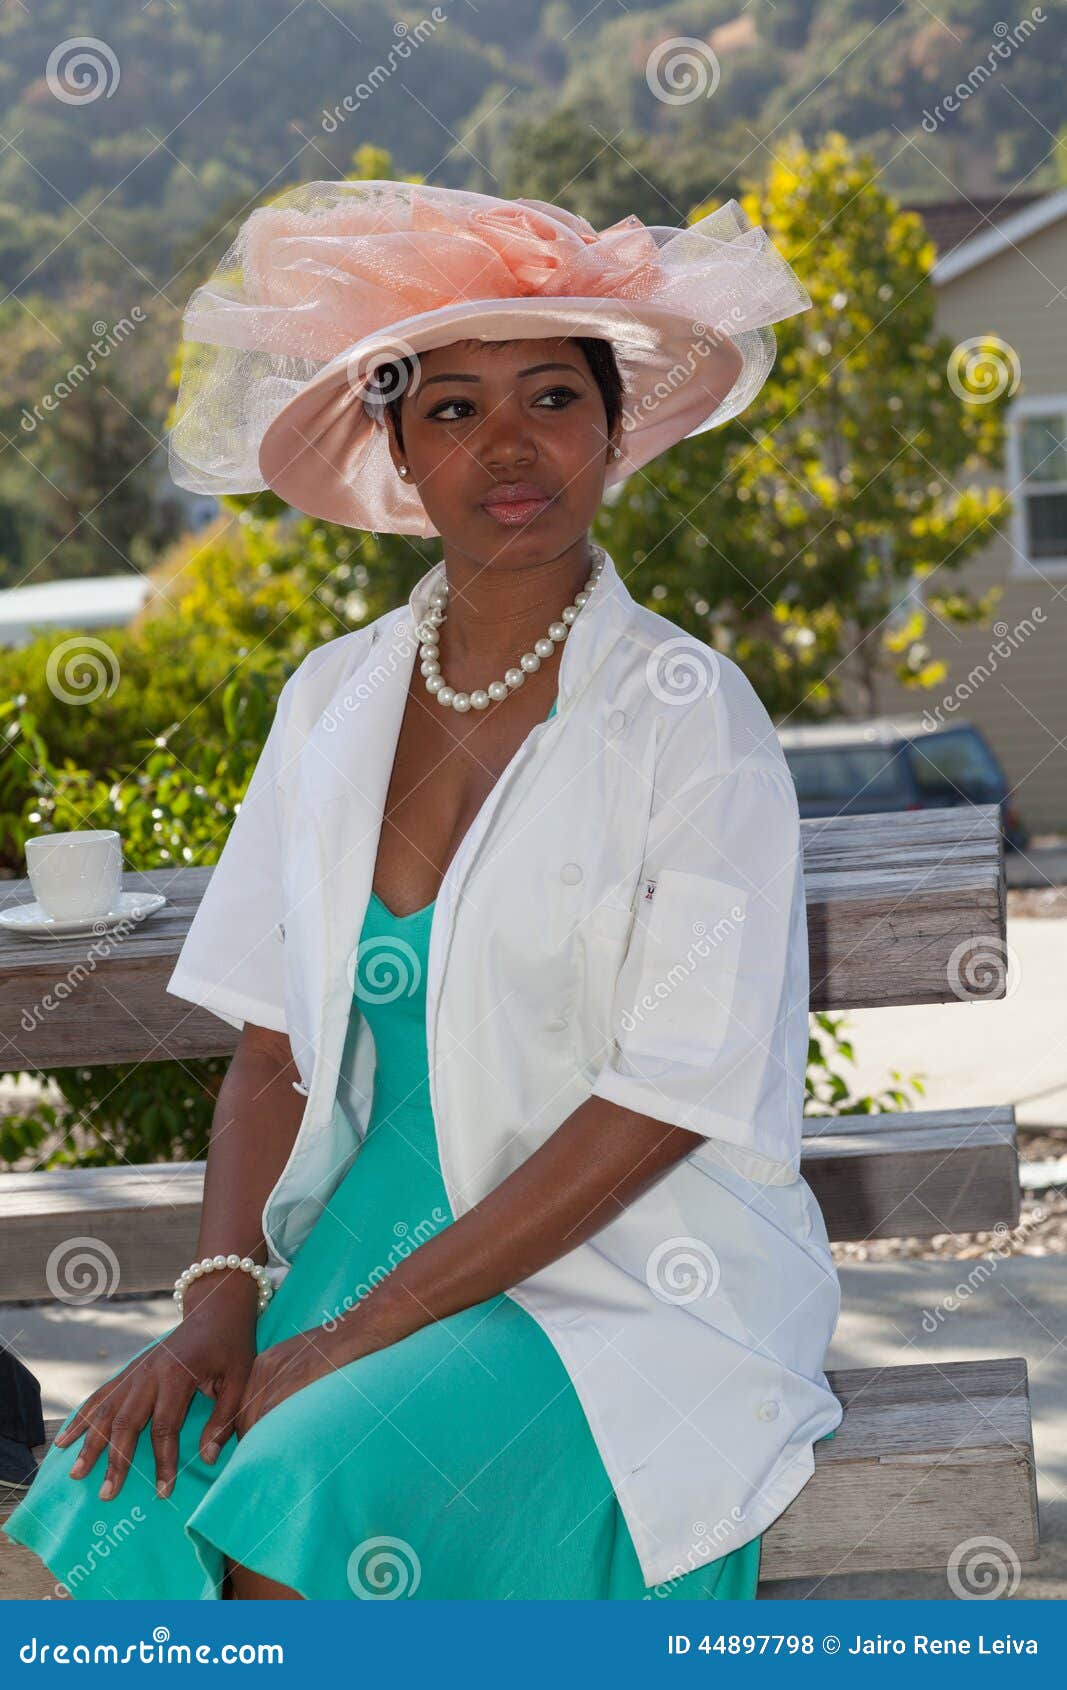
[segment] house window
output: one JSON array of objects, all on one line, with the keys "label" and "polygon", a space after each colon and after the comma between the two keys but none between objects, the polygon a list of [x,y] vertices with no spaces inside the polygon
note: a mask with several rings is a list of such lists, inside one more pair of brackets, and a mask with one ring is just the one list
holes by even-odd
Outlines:
[{"label": "house window", "polygon": [[1012,484],[1017,513],[1016,539],[1021,562],[1042,566],[1053,564],[1067,566],[1067,399],[1034,398],[1015,412],[1012,428]]}]

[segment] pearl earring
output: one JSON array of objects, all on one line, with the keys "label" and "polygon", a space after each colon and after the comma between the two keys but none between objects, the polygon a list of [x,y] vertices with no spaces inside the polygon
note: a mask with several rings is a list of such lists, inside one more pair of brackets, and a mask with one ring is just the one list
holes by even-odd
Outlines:
[{"label": "pearl earring", "polygon": [[614,445],[612,447],[612,455],[615,459],[619,459],[622,456],[620,446]]},{"label": "pearl earring", "polygon": [[400,465],[397,473],[403,478],[406,478],[409,472],[407,465]]}]

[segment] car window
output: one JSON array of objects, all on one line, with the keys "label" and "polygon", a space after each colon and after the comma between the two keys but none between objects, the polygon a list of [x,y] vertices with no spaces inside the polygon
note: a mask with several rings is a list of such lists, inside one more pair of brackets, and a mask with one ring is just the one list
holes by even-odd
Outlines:
[{"label": "car window", "polygon": [[920,791],[926,793],[943,791],[947,786],[968,794],[977,791],[1000,790],[1002,778],[986,743],[978,733],[964,730],[942,733],[934,733],[920,741],[912,741],[910,749],[913,772]]},{"label": "car window", "polygon": [[901,746],[872,745],[868,746],[844,746],[785,750],[799,800],[820,801],[842,801],[860,797],[901,795],[908,788],[907,775],[900,756]]}]

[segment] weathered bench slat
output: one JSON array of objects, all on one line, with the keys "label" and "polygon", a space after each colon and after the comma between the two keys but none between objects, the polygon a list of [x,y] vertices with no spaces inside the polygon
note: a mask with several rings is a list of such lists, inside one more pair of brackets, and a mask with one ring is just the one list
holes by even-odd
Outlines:
[{"label": "weathered bench slat", "polygon": [[[765,1581],[822,1574],[945,1567],[954,1549],[968,1538],[988,1533],[1007,1542],[1021,1563],[1035,1559],[1033,1468],[1025,1362],[1014,1359],[830,1372],[830,1386],[845,1405],[846,1415],[834,1438],[816,1445],[814,1477],[762,1539],[761,1578]],[[53,1593],[53,1580],[38,1558],[0,1535],[0,1598],[34,1599]],[[0,1519],[9,1511],[11,1498],[0,1489]],[[49,1442],[63,1421],[47,1423]]]},{"label": "weathered bench slat", "polygon": [[845,1419],[833,1439],[817,1446],[814,1477],[764,1538],[760,1578],[769,1581],[794,1577],[946,1566],[953,1552],[968,1539],[988,1535],[1004,1541],[1021,1564],[1037,1559],[1037,1509],[1026,1366],[1021,1358],[831,1372],[830,1384],[845,1406]]},{"label": "weathered bench slat", "polygon": [[805,1119],[802,1170],[818,1201],[832,1242],[973,1232],[1017,1225],[1021,1209],[1014,1110],[1009,1106]]},{"label": "weathered bench slat", "polygon": [[[1020,1209],[1012,1109],[1001,1108],[807,1120],[802,1170],[821,1206],[830,1236],[835,1241],[892,1236],[922,1236],[1016,1224]],[[166,1290],[195,1253],[205,1166],[204,1162],[93,1169],[59,1169],[41,1174],[0,1174],[0,1301],[48,1297],[69,1283],[63,1267],[64,1248],[73,1235],[105,1243],[119,1265],[119,1280],[109,1290],[148,1292]]]},{"label": "weathered bench slat", "polygon": [[[801,825],[807,905],[812,1009],[838,1009],[951,1001],[960,994],[958,954],[967,943],[994,962],[961,995],[973,1000],[1003,997],[1004,888],[999,807],[989,805],[947,810],[805,821]],[[172,903],[126,935],[44,943],[0,933],[0,1066],[25,1069],[205,1056],[232,1052],[238,1035],[227,1023],[168,994],[165,988],[211,869],[183,868],[124,875],[124,888],[162,891]],[[0,905],[27,902],[33,896],[27,880],[4,883]]]}]

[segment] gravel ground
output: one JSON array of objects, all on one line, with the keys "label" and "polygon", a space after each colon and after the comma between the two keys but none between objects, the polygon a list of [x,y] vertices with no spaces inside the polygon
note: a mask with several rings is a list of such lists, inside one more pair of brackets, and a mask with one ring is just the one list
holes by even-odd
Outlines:
[{"label": "gravel ground", "polygon": [[1008,889],[1006,910],[1008,920],[1043,917],[1050,918],[1067,919],[1067,886],[1051,886],[1038,889]]}]

